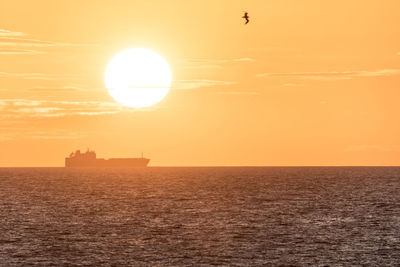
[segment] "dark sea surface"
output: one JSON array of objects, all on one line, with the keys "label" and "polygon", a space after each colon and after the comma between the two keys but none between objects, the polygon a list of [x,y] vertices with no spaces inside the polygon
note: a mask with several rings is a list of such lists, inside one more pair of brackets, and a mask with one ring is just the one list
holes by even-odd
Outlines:
[{"label": "dark sea surface", "polygon": [[151,266],[219,265],[234,266],[289,265],[400,266],[400,167],[271,167],[243,168],[239,167],[203,168],[150,168],[144,169],[76,169],[52,168],[0,168],[0,266],[24,266],[29,265],[52,266]]}]

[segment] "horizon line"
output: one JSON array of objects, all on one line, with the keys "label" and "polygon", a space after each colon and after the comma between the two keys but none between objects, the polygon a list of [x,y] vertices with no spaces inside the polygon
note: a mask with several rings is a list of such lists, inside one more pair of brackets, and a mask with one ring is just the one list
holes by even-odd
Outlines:
[{"label": "horizon line", "polygon": [[157,166],[137,167],[76,167],[54,166],[0,166],[0,168],[57,168],[80,169],[136,169],[159,168],[278,168],[282,167],[289,168],[297,168],[301,167],[312,168],[324,167],[328,168],[343,167],[400,167],[400,165],[179,165],[161,165]]}]

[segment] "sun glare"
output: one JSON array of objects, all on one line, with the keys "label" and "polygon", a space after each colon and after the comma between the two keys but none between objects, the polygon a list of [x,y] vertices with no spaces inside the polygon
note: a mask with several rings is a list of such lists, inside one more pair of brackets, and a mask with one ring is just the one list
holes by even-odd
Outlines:
[{"label": "sun glare", "polygon": [[138,108],[149,107],[161,101],[167,94],[171,86],[172,74],[167,61],[157,54],[149,50],[141,48],[135,48],[118,53],[109,63],[105,72],[105,84],[110,94],[115,100],[121,104],[129,107]]}]

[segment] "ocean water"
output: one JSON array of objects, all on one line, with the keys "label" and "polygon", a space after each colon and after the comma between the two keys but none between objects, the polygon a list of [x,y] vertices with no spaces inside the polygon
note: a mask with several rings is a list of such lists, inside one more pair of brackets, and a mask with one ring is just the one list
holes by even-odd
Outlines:
[{"label": "ocean water", "polygon": [[230,266],[293,265],[299,266],[316,265],[323,266],[341,265],[400,266],[400,167],[325,167],[191,168],[150,168],[144,169],[75,169],[53,168],[0,168],[0,266],[130,266],[197,266],[220,265]]}]

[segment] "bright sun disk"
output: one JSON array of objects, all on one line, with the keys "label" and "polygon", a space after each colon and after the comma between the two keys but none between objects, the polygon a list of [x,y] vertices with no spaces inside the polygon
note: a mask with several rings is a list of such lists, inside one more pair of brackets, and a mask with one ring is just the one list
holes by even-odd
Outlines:
[{"label": "bright sun disk", "polygon": [[149,50],[141,48],[135,48],[118,53],[109,63],[105,72],[105,84],[110,94],[116,101],[125,106],[137,108],[149,107],[161,101],[167,94],[171,86],[172,74],[167,61],[157,54]]}]

